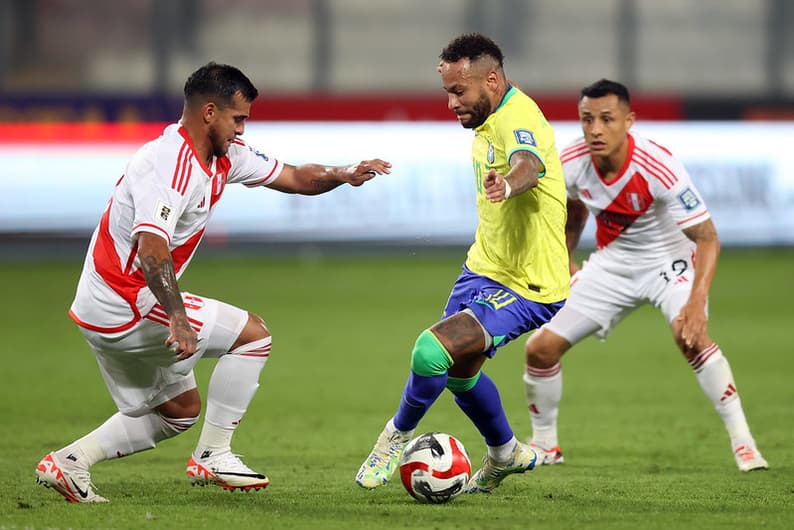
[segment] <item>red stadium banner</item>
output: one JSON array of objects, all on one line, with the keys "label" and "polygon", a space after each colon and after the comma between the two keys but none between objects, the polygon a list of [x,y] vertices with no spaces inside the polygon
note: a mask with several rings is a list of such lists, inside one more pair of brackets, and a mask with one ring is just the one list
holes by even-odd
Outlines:
[{"label": "red stadium banner", "polygon": [[31,144],[46,143],[69,144],[141,144],[159,136],[163,130],[165,123],[119,123],[89,122],[67,123],[58,122],[52,123],[0,123],[0,144]]},{"label": "red stadium banner", "polygon": [[[251,120],[277,121],[455,121],[454,114],[447,108],[446,97],[440,90],[438,94],[427,95],[383,94],[374,95],[358,94],[334,95],[261,95],[252,105]],[[680,98],[659,96],[632,97],[631,105],[640,120],[675,121],[684,119],[684,104]],[[578,121],[577,107],[578,93],[569,93],[558,95],[534,95],[530,93],[549,121]]]}]

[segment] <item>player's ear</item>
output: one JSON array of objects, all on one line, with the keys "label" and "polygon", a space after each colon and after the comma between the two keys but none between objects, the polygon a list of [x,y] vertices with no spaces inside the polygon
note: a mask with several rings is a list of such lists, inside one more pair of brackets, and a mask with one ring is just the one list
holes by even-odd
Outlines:
[{"label": "player's ear", "polygon": [[499,79],[499,73],[494,69],[490,69],[486,75],[486,82],[489,88],[495,91],[498,87]]},{"label": "player's ear", "polygon": [[213,121],[215,116],[219,109],[215,103],[210,101],[205,103],[202,107],[202,115],[204,123],[209,123]]}]

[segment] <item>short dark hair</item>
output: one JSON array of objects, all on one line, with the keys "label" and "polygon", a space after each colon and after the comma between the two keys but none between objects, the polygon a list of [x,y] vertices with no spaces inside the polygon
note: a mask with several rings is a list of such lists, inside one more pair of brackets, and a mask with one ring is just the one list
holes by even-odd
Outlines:
[{"label": "short dark hair", "polygon": [[630,97],[629,92],[626,86],[618,82],[603,78],[583,88],[580,94],[580,102],[583,97],[598,98],[610,95],[616,95],[619,101],[625,102],[627,105],[630,104]]},{"label": "short dark hair", "polygon": [[460,36],[452,40],[442,51],[439,57],[443,62],[453,63],[463,59],[467,59],[474,61],[485,56],[491,57],[497,62],[500,67],[503,67],[504,57],[502,52],[498,45],[491,39],[479,33],[468,33]]},{"label": "short dark hair", "polygon": [[185,101],[192,102],[199,98],[213,101],[219,105],[229,105],[235,93],[239,91],[247,102],[252,102],[258,95],[258,91],[247,77],[236,67],[224,64],[209,62],[191,74],[184,86]]}]

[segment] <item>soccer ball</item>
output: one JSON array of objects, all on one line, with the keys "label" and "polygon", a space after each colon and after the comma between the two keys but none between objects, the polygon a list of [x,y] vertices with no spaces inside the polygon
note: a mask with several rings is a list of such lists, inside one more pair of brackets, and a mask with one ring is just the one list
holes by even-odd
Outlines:
[{"label": "soccer ball", "polygon": [[405,488],[409,494],[419,501],[437,504],[445,503],[462,493],[471,475],[471,463],[462,443],[449,434],[433,432],[420,435],[409,442],[402,453],[399,464],[400,477]]}]

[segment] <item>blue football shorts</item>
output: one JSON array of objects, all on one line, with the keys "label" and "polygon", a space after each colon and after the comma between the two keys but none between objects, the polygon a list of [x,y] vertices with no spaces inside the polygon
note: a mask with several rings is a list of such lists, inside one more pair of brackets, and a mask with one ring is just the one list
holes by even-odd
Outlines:
[{"label": "blue football shorts", "polygon": [[485,352],[488,357],[493,357],[497,349],[527,332],[538,328],[549,321],[564,306],[565,300],[546,304],[526,299],[498,282],[472,272],[464,265],[461,273],[456,280],[442,316],[442,320],[465,309],[470,310],[493,339],[491,345]]}]

